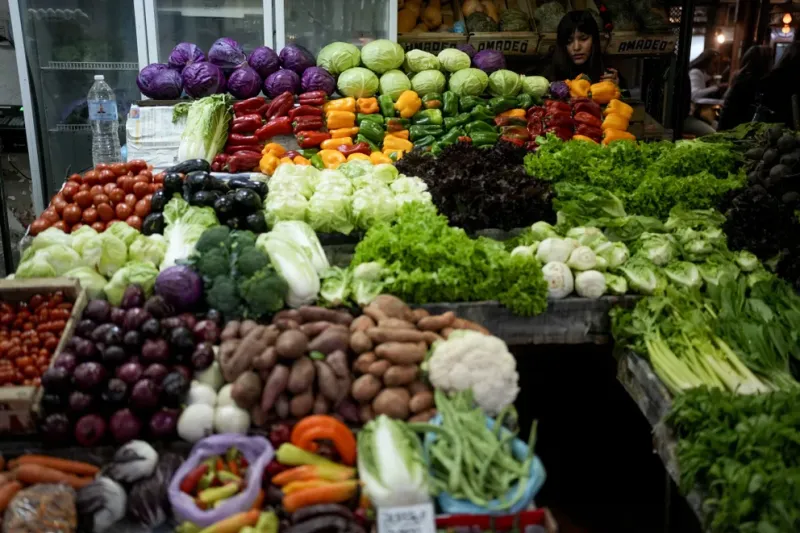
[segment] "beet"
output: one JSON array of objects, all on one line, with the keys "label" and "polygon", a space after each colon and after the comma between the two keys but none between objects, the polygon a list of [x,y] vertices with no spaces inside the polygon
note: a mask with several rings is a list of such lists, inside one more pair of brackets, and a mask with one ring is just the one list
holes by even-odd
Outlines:
[{"label": "beet", "polygon": [[141,429],[141,423],[137,416],[129,409],[125,408],[118,411],[112,415],[109,423],[111,432],[116,442],[122,444],[135,439],[139,436]]},{"label": "beet", "polygon": [[45,371],[41,379],[41,383],[47,392],[58,393],[62,393],[67,392],[70,386],[70,372],[63,367],[57,366],[53,366]]},{"label": "beet", "polygon": [[173,407],[178,407],[184,402],[186,394],[189,389],[189,381],[181,372],[175,371],[165,377],[161,385],[163,402],[166,406]]},{"label": "beet", "polygon": [[147,300],[144,305],[144,309],[157,319],[161,319],[170,316],[174,315],[174,309],[165,301],[163,297],[159,295],[155,295]]},{"label": "beet", "polygon": [[215,356],[212,344],[208,342],[201,342],[196,347],[192,355],[191,361],[192,367],[196,370],[204,370],[209,367],[213,363]]},{"label": "beet", "polygon": [[109,320],[110,316],[111,306],[109,302],[105,300],[101,300],[90,300],[83,312],[83,317],[93,320],[97,324],[103,323]]},{"label": "beet", "polygon": [[127,331],[123,338],[123,343],[127,349],[132,350],[130,351],[138,352],[141,345],[143,341],[143,335],[138,331]]},{"label": "beet", "polygon": [[179,317],[183,323],[188,329],[193,330],[197,322],[197,318],[191,313],[186,312],[179,315]]},{"label": "beet", "polygon": [[104,347],[102,358],[102,363],[108,367],[115,367],[122,364],[127,360],[128,356],[125,350],[122,346],[114,345]]},{"label": "beet", "polygon": [[134,362],[129,362],[116,369],[116,377],[118,378],[128,385],[133,385],[142,377],[143,371],[141,364]]},{"label": "beet", "polygon": [[193,329],[194,337],[197,342],[206,342],[215,343],[219,341],[220,330],[216,323],[210,320],[203,320],[198,322],[197,322]]},{"label": "beet", "polygon": [[218,310],[214,309],[209,309],[206,313],[206,319],[211,321],[215,323],[218,327],[222,327],[224,322],[222,314]]},{"label": "beet", "polygon": [[104,436],[106,431],[106,424],[102,417],[96,414],[90,414],[82,417],[76,423],[74,432],[76,440],[81,446],[90,447],[94,446],[100,442]]},{"label": "beet", "polygon": [[117,408],[122,406],[127,398],[128,388],[127,384],[119,378],[111,378],[109,381],[105,390],[102,395],[103,403]]},{"label": "beet", "polygon": [[155,338],[159,336],[161,331],[161,326],[159,320],[155,318],[151,318],[143,323],[140,329],[142,335],[148,338]]},{"label": "beet", "polygon": [[65,440],[67,439],[71,431],[72,427],[67,416],[60,413],[47,415],[41,424],[40,431],[46,441],[53,444],[63,445]]},{"label": "beet", "polygon": [[54,367],[60,368],[64,369],[71,375],[78,363],[74,352],[67,350],[63,350],[56,359],[54,363]]},{"label": "beet", "polygon": [[[115,327],[115,323],[104,323],[96,327],[89,338],[95,342],[105,342],[106,335],[110,329]],[[121,338],[121,331],[120,336]]]},{"label": "beet", "polygon": [[65,402],[61,395],[53,393],[46,393],[42,395],[40,404],[45,413],[49,413],[60,412],[64,410]]},{"label": "beet", "polygon": [[151,418],[149,424],[150,431],[153,436],[157,438],[169,438],[174,436],[176,430],[179,414],[179,410],[175,409],[163,409],[156,412]]},{"label": "beet", "polygon": [[101,364],[94,362],[86,362],[78,365],[73,373],[73,377],[76,387],[84,391],[89,391],[100,387],[106,379],[107,373],[105,369]]},{"label": "beet", "polygon": [[99,357],[99,352],[94,342],[80,337],[73,337],[71,341],[71,345],[77,360],[84,362],[87,361],[95,360]]},{"label": "beet", "polygon": [[147,339],[142,346],[141,355],[143,362],[148,363],[165,363],[169,361],[170,351],[170,347],[166,340],[160,338],[155,339]]},{"label": "beet", "polygon": [[161,321],[160,325],[163,330],[172,330],[172,329],[186,326],[181,318],[176,316],[171,316],[173,317],[163,318]]},{"label": "beet", "polygon": [[107,345],[121,345],[123,340],[124,331],[121,327],[112,324],[106,331],[103,339],[95,339],[99,342],[102,342]]},{"label": "beet", "polygon": [[195,345],[194,337],[190,329],[186,327],[179,327],[172,330],[169,335],[169,347],[180,355],[189,355],[194,351]]},{"label": "beet", "polygon": [[73,391],[69,397],[69,406],[70,412],[74,415],[81,415],[91,410],[94,405],[94,397],[82,391]]},{"label": "beet", "polygon": [[144,323],[152,317],[150,313],[141,308],[132,308],[127,310],[123,324],[123,329],[126,331],[138,330]]},{"label": "beet", "polygon": [[137,284],[130,284],[125,290],[123,294],[120,306],[123,309],[129,309],[138,307],[142,307],[145,303],[145,294],[141,285]]},{"label": "beet", "polygon": [[141,410],[148,410],[153,409],[158,406],[159,400],[159,388],[153,380],[145,378],[137,382],[133,387],[131,392],[130,401],[131,407]]},{"label": "beet", "polygon": [[81,337],[90,337],[97,325],[93,320],[86,318],[78,323],[75,330],[75,334]]},{"label": "beet", "polygon": [[124,309],[118,308],[116,307],[111,309],[110,315],[110,319],[112,323],[117,325],[121,327],[123,325],[126,312]]},{"label": "beet", "polygon": [[147,378],[151,380],[156,384],[160,386],[162,382],[169,372],[166,366],[162,364],[158,363],[153,363],[147,367],[142,375],[143,378]]}]

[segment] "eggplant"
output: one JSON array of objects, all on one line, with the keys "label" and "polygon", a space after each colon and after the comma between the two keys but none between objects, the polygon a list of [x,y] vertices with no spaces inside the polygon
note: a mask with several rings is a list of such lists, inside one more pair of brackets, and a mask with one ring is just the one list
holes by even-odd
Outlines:
[{"label": "eggplant", "polygon": [[227,193],[230,189],[227,180],[221,179],[211,175],[211,181],[210,190],[217,191],[221,193]]},{"label": "eggplant", "polygon": [[219,191],[212,191],[202,190],[194,193],[190,202],[191,205],[198,206],[204,206],[212,207],[219,196],[220,195]]},{"label": "eggplant", "polygon": [[255,233],[266,233],[268,230],[267,224],[263,212],[258,211],[246,216],[247,229]]},{"label": "eggplant", "polygon": [[779,154],[777,150],[772,148],[765,151],[762,157],[762,161],[767,165],[770,166],[775,163],[778,159]]},{"label": "eggplant", "polygon": [[252,181],[246,178],[234,178],[228,181],[229,186],[231,190],[247,189],[251,190],[263,197],[266,191],[262,193],[262,189],[266,189],[266,184],[260,182]]},{"label": "eggplant", "polygon": [[169,196],[175,193],[180,194],[182,190],[183,184],[183,177],[178,173],[170,172],[165,174],[163,182],[164,186],[163,190],[165,190]]},{"label": "eggplant", "polygon": [[793,151],[795,148],[797,143],[795,138],[793,134],[787,131],[778,140],[776,144],[778,151],[782,154],[786,154]]},{"label": "eggplant", "polygon": [[235,202],[232,195],[227,195],[219,197],[215,201],[213,207],[217,215],[221,219],[226,219],[234,213],[235,209]]},{"label": "eggplant", "polygon": [[262,205],[262,200],[258,193],[250,189],[243,188],[236,191],[234,198],[237,205],[246,210],[251,212],[260,209]]},{"label": "eggplant", "polygon": [[161,213],[172,195],[169,193],[165,189],[161,189],[153,193],[151,200],[151,212],[156,213]]},{"label": "eggplant", "polygon": [[146,216],[142,224],[142,232],[144,235],[163,234],[165,225],[164,218],[162,213],[151,213]]},{"label": "eggplant", "polygon": [[242,229],[246,227],[246,217],[234,216],[227,219],[225,223],[230,229],[235,230]]},{"label": "eggplant", "polygon": [[208,190],[210,189],[213,182],[212,176],[207,172],[192,172],[187,175],[186,182],[193,192]]},{"label": "eggplant", "polygon": [[202,171],[211,172],[211,166],[209,162],[203,159],[191,159],[175,165],[166,169],[166,173],[176,173],[187,174],[191,172]]}]

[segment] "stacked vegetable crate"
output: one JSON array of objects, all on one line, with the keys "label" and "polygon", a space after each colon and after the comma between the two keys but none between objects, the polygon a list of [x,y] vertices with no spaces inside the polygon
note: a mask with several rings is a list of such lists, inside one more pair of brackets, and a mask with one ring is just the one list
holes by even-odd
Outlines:
[{"label": "stacked vegetable crate", "polygon": [[[77,280],[68,278],[42,278],[38,279],[14,280],[0,280],[0,301],[9,303],[26,302],[36,294],[48,295],[59,291],[63,292],[66,300],[73,303],[72,311],[51,358],[50,366],[67,345],[88,300],[86,293]],[[21,434],[34,432],[39,402],[41,398],[41,386],[12,386],[10,387],[0,387],[0,434],[7,433]]]},{"label": "stacked vegetable crate", "polygon": [[[556,33],[555,28],[543,27],[537,23],[536,28],[538,35],[538,44],[535,52],[539,55],[548,55],[554,49],[556,42]],[[528,0],[531,16],[535,23],[535,15],[536,9],[547,3],[551,3],[552,0]],[[562,7],[565,13],[574,10],[570,0],[553,0],[559,3]]]},{"label": "stacked vegetable crate", "polygon": [[[504,4],[506,9],[517,9],[523,12],[527,17],[530,28],[530,31],[509,31],[487,32],[475,31],[471,28],[466,27],[469,37],[468,42],[478,51],[487,49],[499,51],[506,55],[529,56],[536,54],[540,38],[533,15],[535,7],[535,0],[505,0]],[[458,5],[458,11],[462,14],[462,0]]]},{"label": "stacked vegetable crate", "polygon": [[[417,49],[429,52],[435,55],[443,49],[455,47],[468,41],[465,33],[452,30],[449,31],[424,31],[398,32],[397,42],[403,46],[406,51]],[[454,0],[448,4],[442,1],[441,11],[442,19],[442,27],[454,28],[458,24],[463,27],[463,19],[461,12]]]}]

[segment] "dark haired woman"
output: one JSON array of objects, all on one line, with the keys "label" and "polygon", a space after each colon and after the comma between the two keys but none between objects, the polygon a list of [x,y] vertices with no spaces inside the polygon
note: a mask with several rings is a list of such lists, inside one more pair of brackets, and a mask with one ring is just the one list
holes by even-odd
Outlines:
[{"label": "dark haired woman", "polygon": [[684,121],[684,132],[697,136],[712,134],[716,131],[713,125],[716,119],[716,108],[724,102],[718,95],[725,88],[710,83],[719,66],[719,52],[713,49],[706,49],[689,64],[688,81],[683,97],[690,102],[689,114]]},{"label": "dark haired woman", "polygon": [[600,33],[596,22],[591,12],[587,10],[581,11],[572,11],[563,16],[558,26],[557,31],[556,45],[550,60],[550,68],[546,75],[551,80],[562,80],[573,79],[582,74],[587,75],[594,84],[602,80],[609,80],[619,84],[620,80],[618,72],[614,69],[605,67],[603,56],[600,47]]},{"label": "dark haired woman", "polygon": [[730,87],[726,93],[720,114],[718,130],[727,130],[752,120],[756,110],[756,97],[761,79],[772,69],[772,49],[767,46],[751,46],[742,58],[740,68],[731,81]]}]

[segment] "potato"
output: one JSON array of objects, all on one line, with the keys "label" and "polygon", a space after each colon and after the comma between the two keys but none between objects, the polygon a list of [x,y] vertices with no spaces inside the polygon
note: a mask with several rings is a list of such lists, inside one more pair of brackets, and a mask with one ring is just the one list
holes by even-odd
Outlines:
[{"label": "potato", "polygon": [[222,331],[220,335],[220,340],[224,341],[232,339],[239,339],[239,333],[241,322],[233,320],[225,324],[225,326]]},{"label": "potato", "polygon": [[372,350],[373,346],[372,340],[369,337],[364,331],[355,331],[350,336],[350,348],[357,354],[365,353]]},{"label": "potato", "polygon": [[377,360],[368,367],[368,373],[378,378],[382,378],[386,372],[392,365],[390,361],[386,360]]},{"label": "potato", "polygon": [[352,323],[353,319],[352,315],[345,311],[337,311],[330,309],[314,306],[302,306],[297,310],[305,322],[326,321],[348,326]]},{"label": "potato", "polygon": [[231,391],[231,396],[235,403],[243,409],[250,409],[254,404],[258,402],[262,392],[262,381],[258,374],[251,370],[248,370],[239,375],[233,384]]},{"label": "potato", "polygon": [[354,399],[362,403],[370,401],[378,394],[382,387],[381,381],[377,378],[369,374],[365,374],[354,381],[352,385],[351,392]]},{"label": "potato", "polygon": [[296,359],[302,356],[308,351],[309,341],[307,336],[299,330],[287,330],[280,334],[276,342],[275,346],[278,356],[291,359]]},{"label": "potato", "polygon": [[414,343],[387,342],[381,344],[376,347],[375,352],[378,357],[386,359],[395,364],[401,365],[408,364],[417,364],[423,361],[427,352],[427,346],[424,342]]},{"label": "potato", "polygon": [[397,329],[404,329],[417,330],[414,324],[408,321],[396,318],[386,318],[388,319],[382,320],[378,323],[378,327],[382,328]]},{"label": "potato", "polygon": [[348,328],[340,325],[336,325],[327,329],[308,343],[308,351],[318,351],[326,355],[338,350],[347,351],[349,347],[350,334]]},{"label": "potato", "polygon": [[412,316],[411,309],[400,299],[394,296],[386,294],[381,294],[374,299],[370,304],[371,306],[379,308],[388,317],[406,320],[411,320]]},{"label": "potato", "polygon": [[253,360],[252,364],[253,368],[260,371],[263,370],[269,370],[274,367],[278,360],[278,356],[276,348],[273,346],[268,346],[262,353]]},{"label": "potato", "polygon": [[343,393],[339,389],[339,384],[336,376],[329,365],[322,361],[314,361],[313,363],[318,376],[317,382],[320,392],[327,398],[332,401],[337,401]]},{"label": "potato", "polygon": [[422,308],[412,310],[411,321],[416,324],[420,319],[430,316],[430,313],[426,309]]},{"label": "potato", "polygon": [[257,322],[250,320],[246,320],[241,323],[239,330],[239,337],[242,338],[246,337],[250,332],[254,328],[258,326]]},{"label": "potato", "polygon": [[375,321],[367,315],[361,315],[353,321],[350,325],[350,332],[360,331],[364,331],[371,327],[375,327]]},{"label": "potato", "polygon": [[326,329],[334,325],[334,322],[322,321],[315,321],[302,324],[298,329],[310,338],[314,338],[320,334]]},{"label": "potato", "polygon": [[367,336],[376,344],[387,342],[424,342],[426,337],[424,332],[413,329],[394,329],[381,327],[369,328],[366,332]]},{"label": "potato", "polygon": [[310,391],[293,397],[289,403],[289,411],[293,417],[300,418],[307,415],[312,411],[315,399],[312,392]]},{"label": "potato", "polygon": [[420,319],[416,326],[421,330],[434,331],[439,331],[447,327],[451,327],[456,318],[455,314],[451,310],[441,315],[430,316]]},{"label": "potato", "polygon": [[287,386],[290,372],[288,367],[278,364],[271,372],[265,384],[261,398],[261,407],[265,414],[269,412],[279,395],[283,393]]},{"label": "potato", "polygon": [[427,422],[437,414],[437,410],[435,408],[431,408],[418,414],[416,414],[408,419],[408,422]]},{"label": "potato", "polygon": [[424,391],[412,396],[409,402],[410,411],[415,414],[420,413],[433,407],[434,407],[434,397],[432,392]]},{"label": "potato", "polygon": [[392,418],[404,420],[409,416],[409,405],[410,396],[407,389],[399,387],[382,389],[372,402],[372,408],[376,415],[384,414]]},{"label": "potato", "polygon": [[366,404],[359,407],[359,417],[362,423],[367,423],[375,418],[375,414],[373,410],[371,405]]},{"label": "potato", "polygon": [[337,378],[343,378],[351,376],[348,366],[348,359],[345,352],[337,350],[327,356],[325,360],[327,364],[333,371]]},{"label": "potato", "polygon": [[288,418],[289,416],[290,405],[288,396],[285,394],[281,394],[275,402],[275,413],[279,419],[284,420]]},{"label": "potato", "polygon": [[414,396],[422,392],[432,392],[432,389],[424,382],[420,380],[417,380],[408,385],[408,388],[411,395]]},{"label": "potato", "polygon": [[330,407],[328,402],[322,394],[318,394],[315,399],[312,409],[312,414],[328,414]]},{"label": "potato", "polygon": [[416,379],[419,373],[419,367],[416,365],[393,365],[387,369],[383,377],[384,384],[388,387],[403,386],[410,384]]},{"label": "potato", "polygon": [[278,321],[285,319],[289,319],[299,323],[303,323],[303,320],[298,310],[294,309],[285,309],[287,310],[282,310],[275,314],[273,318],[273,325]]},{"label": "potato", "polygon": [[356,360],[353,365],[353,369],[357,372],[364,374],[368,372],[371,364],[375,362],[377,358],[374,352],[368,352],[360,355]]},{"label": "potato", "polygon": [[316,373],[314,364],[309,357],[302,357],[294,362],[291,368],[287,387],[288,391],[294,394],[299,394],[305,391],[310,390],[313,384]]}]

